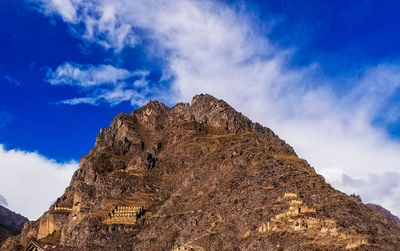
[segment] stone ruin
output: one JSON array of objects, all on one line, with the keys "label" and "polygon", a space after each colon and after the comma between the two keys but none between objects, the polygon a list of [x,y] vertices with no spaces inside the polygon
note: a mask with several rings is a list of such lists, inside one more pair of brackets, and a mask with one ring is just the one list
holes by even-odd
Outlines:
[{"label": "stone ruin", "polygon": [[287,216],[296,216],[300,214],[310,214],[316,213],[316,209],[314,208],[310,208],[306,205],[304,204],[302,200],[292,200],[291,199],[290,204],[288,211],[286,213]]},{"label": "stone ruin", "polygon": [[202,247],[198,246],[191,244],[193,245],[185,244],[178,244],[174,246],[173,246],[171,250],[172,251],[204,251],[206,250]]},{"label": "stone ruin", "polygon": [[143,207],[141,206],[127,206],[117,205],[112,209],[108,212],[107,217],[104,221],[103,219],[103,224],[126,224],[131,225],[136,224],[137,220],[142,213],[143,211]]},{"label": "stone ruin", "polygon": [[53,212],[71,212],[72,210],[72,208],[66,207],[60,207],[56,205],[53,207]]},{"label": "stone ruin", "polygon": [[313,217],[316,213],[316,208],[310,208],[301,201],[303,200],[297,199],[297,193],[284,193],[283,199],[288,202],[289,206],[288,210],[271,218],[268,222],[259,227],[258,231],[261,233],[269,231],[279,231],[284,229],[288,227],[295,231],[301,230],[308,227],[308,224],[313,225],[313,221],[304,220],[309,218],[316,219]]},{"label": "stone ruin", "polygon": [[315,241],[326,239],[326,237],[332,237],[329,238],[332,242],[339,241],[344,243],[346,250],[368,244],[368,240],[363,235],[347,233],[344,230],[337,227],[336,221],[329,219],[320,219],[316,218],[316,209],[308,207],[303,201],[299,199],[296,193],[284,193],[283,200],[286,201],[289,207],[287,211],[276,215],[270,218],[270,220],[261,225],[258,229],[258,233],[263,234],[263,233],[280,232],[284,231],[302,233]]},{"label": "stone ruin", "polygon": [[39,226],[38,231],[36,238],[37,240],[44,238],[49,235],[61,229],[61,227],[68,218],[72,217],[72,220],[76,220],[79,216],[80,219],[83,215],[80,213],[82,201],[81,197],[78,193],[74,193],[74,197],[72,207],[62,206],[56,204],[47,212],[40,218]]},{"label": "stone ruin", "polygon": [[284,197],[285,199],[290,198],[297,198],[297,193],[296,193],[286,192],[288,193],[284,193]]},{"label": "stone ruin", "polygon": [[78,193],[74,193],[74,196],[72,210],[72,220],[78,220],[82,219],[83,215],[82,215],[81,211],[83,204],[82,198],[80,194]]}]

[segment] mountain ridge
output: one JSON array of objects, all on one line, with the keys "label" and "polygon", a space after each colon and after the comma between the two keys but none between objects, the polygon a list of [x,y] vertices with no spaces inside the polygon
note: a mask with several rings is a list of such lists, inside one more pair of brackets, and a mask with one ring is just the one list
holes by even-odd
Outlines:
[{"label": "mountain ridge", "polygon": [[22,230],[24,225],[28,220],[27,218],[16,213],[3,206],[0,205],[0,247],[4,241],[5,242],[8,237],[20,234]]},{"label": "mountain ridge", "polygon": [[399,226],[357,200],[331,187],[305,160],[298,158],[293,148],[268,128],[253,122],[223,101],[206,94],[194,96],[191,104],[179,103],[171,108],[155,100],[129,114],[121,113],[114,118],[109,128],[101,129],[93,148],[80,162],[80,168],[75,172],[65,193],[36,221],[26,225],[21,235],[9,239],[2,248],[15,250],[35,241],[66,247],[74,247],[86,250],[154,250],[307,250],[313,249],[394,250],[400,243]]}]

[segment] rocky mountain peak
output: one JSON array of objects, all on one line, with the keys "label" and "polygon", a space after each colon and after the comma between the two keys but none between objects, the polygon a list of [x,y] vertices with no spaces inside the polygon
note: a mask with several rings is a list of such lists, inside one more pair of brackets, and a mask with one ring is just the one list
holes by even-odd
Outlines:
[{"label": "rocky mountain peak", "polygon": [[108,128],[101,130],[91,151],[81,159],[80,165],[64,194],[37,221],[27,224],[21,235],[6,242],[2,248],[15,250],[18,245],[26,246],[32,240],[57,246],[62,250],[77,248],[81,250],[314,250],[341,250],[346,249],[393,250],[400,245],[399,235],[400,227],[375,210],[368,207],[359,200],[334,189],[303,159],[298,158],[293,149],[269,129],[253,122],[223,101],[206,94],[193,97],[192,104],[180,103],[170,108],[156,100],[128,114],[122,113],[117,115]]},{"label": "rocky mountain peak", "polygon": [[219,100],[212,96],[207,94],[202,94],[194,97],[192,101],[191,108],[193,114],[196,120],[202,123],[206,123],[212,126],[225,128],[227,130],[233,132],[239,132],[245,130],[252,130],[252,123],[249,119],[233,109],[233,108],[224,101],[223,100]]},{"label": "rocky mountain peak", "polygon": [[170,110],[170,108],[164,104],[156,100],[151,100],[144,106],[130,113],[137,116],[142,114],[148,116],[154,116],[159,115],[166,112],[166,111]]},{"label": "rocky mountain peak", "polygon": [[218,99],[208,94],[201,94],[193,97],[192,100],[191,105],[192,109],[198,113],[216,112],[225,113],[236,113],[241,115],[240,113],[236,111],[227,103],[224,100]]}]

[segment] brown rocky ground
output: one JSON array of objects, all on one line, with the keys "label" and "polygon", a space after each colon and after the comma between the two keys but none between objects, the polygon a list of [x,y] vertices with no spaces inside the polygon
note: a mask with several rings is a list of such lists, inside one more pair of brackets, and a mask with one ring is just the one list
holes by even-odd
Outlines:
[{"label": "brown rocky ground", "polygon": [[[10,239],[4,244],[3,249],[21,250],[33,239],[56,246],[75,247],[79,250],[345,250],[396,250],[400,245],[400,226],[389,220],[382,214],[368,207],[358,200],[332,188],[305,160],[298,158],[294,150],[269,129],[251,121],[224,102],[208,95],[195,96],[191,105],[181,103],[171,108],[155,101],[129,114],[118,114],[109,127],[100,131],[93,149],[81,159],[80,165],[63,196],[39,219],[26,225],[21,235]],[[143,207],[135,224],[108,224],[107,220],[116,206]]]}]

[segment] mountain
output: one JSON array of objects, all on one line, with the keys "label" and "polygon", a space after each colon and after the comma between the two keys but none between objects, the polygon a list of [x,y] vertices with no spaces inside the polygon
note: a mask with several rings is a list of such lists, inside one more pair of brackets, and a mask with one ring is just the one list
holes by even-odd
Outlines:
[{"label": "mountain", "polygon": [[392,215],[391,212],[379,205],[374,204],[370,203],[369,203],[365,205],[369,206],[368,207],[380,213],[386,217],[387,219],[387,220],[396,225],[399,225],[400,227],[400,219],[396,216]]},{"label": "mountain", "polygon": [[304,160],[299,158],[293,149],[269,129],[251,121],[226,103],[209,95],[199,95],[194,97],[191,104],[180,103],[171,108],[156,101],[150,101],[147,105],[128,114],[118,114],[107,129],[101,129],[93,149],[81,159],[80,164],[64,194],[36,221],[26,225],[18,237],[10,238],[2,247],[6,250],[17,250],[27,246],[31,249],[39,247],[43,250],[66,250],[77,248],[81,250],[345,250],[396,250],[400,245],[400,228],[380,213],[365,205],[360,201],[333,188]]},{"label": "mountain", "polygon": [[24,223],[28,221],[28,219],[20,215],[15,213],[8,209],[0,205],[0,246],[8,237],[20,234],[23,228],[24,224]]}]

